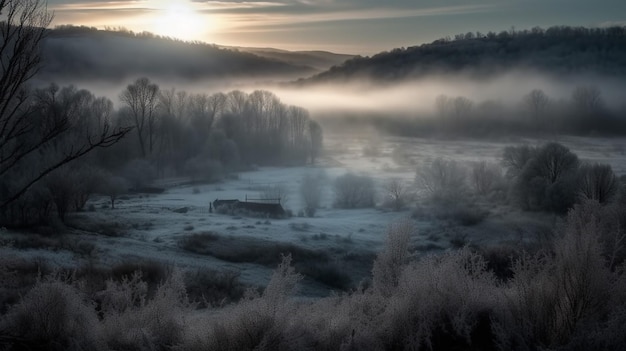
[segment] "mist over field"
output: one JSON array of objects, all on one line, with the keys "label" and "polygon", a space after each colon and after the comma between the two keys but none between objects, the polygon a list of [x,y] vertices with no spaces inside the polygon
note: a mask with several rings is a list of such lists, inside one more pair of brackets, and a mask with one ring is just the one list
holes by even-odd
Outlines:
[{"label": "mist over field", "polygon": [[66,26],[46,30],[52,19],[42,0],[1,2],[0,83],[0,350],[620,350],[626,346],[623,329],[626,318],[626,70],[626,27],[557,27],[461,34],[413,47],[399,48],[366,57],[342,53],[219,46],[121,30]]},{"label": "mist over field", "polygon": [[587,75],[558,78],[538,72],[513,70],[509,72],[505,72],[494,77],[472,77],[461,74],[452,76],[446,75],[436,75],[397,84],[383,84],[366,80],[346,83],[312,85],[308,87],[282,87],[271,89],[284,99],[306,107],[312,111],[327,112],[338,110],[372,111],[378,113],[386,113],[391,117],[395,114],[404,116],[425,114],[435,112],[435,100],[439,95],[462,96],[478,103],[488,101],[500,103],[508,107],[517,107],[522,101],[524,96],[534,89],[541,89],[555,101],[571,99],[572,92],[576,87],[587,86],[597,87],[602,93],[603,100],[612,108],[619,108],[624,106],[624,80],[617,77],[606,77],[594,75]]}]

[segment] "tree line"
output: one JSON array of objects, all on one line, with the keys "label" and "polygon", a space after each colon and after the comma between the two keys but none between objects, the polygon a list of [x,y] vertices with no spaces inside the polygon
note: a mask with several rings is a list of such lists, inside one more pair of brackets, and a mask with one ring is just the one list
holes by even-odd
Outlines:
[{"label": "tree line", "polygon": [[313,163],[320,152],[323,138],[321,127],[311,119],[307,110],[301,107],[284,104],[276,95],[268,91],[258,90],[248,93],[237,90],[226,93],[191,93],[175,89],[163,90],[146,78],[141,78],[128,85],[120,95],[123,106],[119,112],[121,121],[133,127],[135,157],[146,158],[154,161],[160,173],[180,174],[184,172],[189,160],[200,157],[234,167],[253,163],[263,165],[287,165]]},{"label": "tree line", "polygon": [[514,68],[534,70],[554,75],[578,73],[594,73],[608,75],[625,75],[626,50],[626,26],[616,26],[605,28],[593,28],[557,26],[546,29],[536,27],[529,30],[514,30],[486,33],[470,32],[440,39],[427,44],[403,48],[398,48],[369,57],[356,57],[300,83],[316,83],[368,78],[378,82],[391,82],[426,76],[430,74],[449,74],[468,73],[480,76],[497,74]]},{"label": "tree line", "polygon": [[600,89],[593,85],[583,85],[573,88],[569,96],[565,98],[556,98],[541,89],[533,89],[520,97],[517,103],[508,104],[492,99],[477,101],[464,96],[452,96],[441,94],[436,97],[432,104],[433,108],[431,113],[426,112],[409,118],[390,118],[386,116],[373,116],[362,118],[383,131],[396,135],[407,136],[430,136],[434,135],[451,136],[486,137],[508,135],[525,135],[530,136],[564,134],[588,136],[616,136],[626,134],[626,121],[623,117],[626,112],[623,106],[610,106],[604,98]]}]

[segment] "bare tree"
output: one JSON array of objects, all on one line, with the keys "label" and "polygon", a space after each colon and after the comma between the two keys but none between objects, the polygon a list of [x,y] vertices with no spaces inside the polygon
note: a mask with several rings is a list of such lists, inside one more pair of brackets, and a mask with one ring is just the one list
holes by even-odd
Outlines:
[{"label": "bare tree", "polygon": [[310,152],[311,162],[313,165],[320,154],[322,150],[323,142],[323,132],[321,126],[315,121],[310,120],[309,125],[309,131],[311,143],[311,150]]},{"label": "bare tree", "polygon": [[601,97],[601,92],[597,87],[593,86],[582,86],[575,89],[572,94],[572,99],[577,112],[582,113],[592,113],[598,111],[603,105],[603,101]]},{"label": "bare tree", "polygon": [[235,90],[228,93],[227,95],[226,108],[229,113],[235,115],[239,115],[243,114],[245,110],[248,97],[248,94],[239,90]]},{"label": "bare tree", "polygon": [[101,185],[100,191],[105,195],[109,196],[111,204],[111,208],[114,209],[116,199],[121,195],[127,192],[129,187],[128,183],[125,178],[117,176],[109,176],[105,177],[104,181]]},{"label": "bare tree", "polygon": [[602,204],[609,202],[617,193],[619,188],[619,182],[610,165],[598,164],[583,164],[578,171],[578,179],[579,195],[582,199],[595,200]]},{"label": "bare tree", "polygon": [[438,158],[431,163],[425,165],[417,170],[415,179],[416,183],[426,195],[433,199],[450,201],[458,199],[465,194],[467,186],[466,183],[466,170],[459,164],[455,161]]},{"label": "bare tree", "polygon": [[537,123],[541,122],[541,118],[544,116],[549,105],[550,101],[548,97],[541,89],[535,89],[524,96],[524,102],[530,110],[531,115],[534,122]]},{"label": "bare tree", "polygon": [[569,149],[562,145],[554,142],[552,142],[545,145],[538,150],[535,156],[531,161],[529,170],[533,177],[539,177],[545,180],[550,184],[553,184],[565,177],[569,175],[579,167],[579,161],[577,155],[571,152]]},{"label": "bare tree", "polygon": [[473,107],[473,102],[469,99],[465,97],[459,96],[454,99],[452,104],[455,117],[458,119],[466,117],[469,115]]},{"label": "bare tree", "polygon": [[484,161],[473,164],[471,171],[471,183],[475,192],[480,195],[487,195],[503,180],[502,171],[498,165]]},{"label": "bare tree", "polygon": [[409,193],[409,189],[401,180],[397,178],[393,178],[386,182],[383,188],[385,192],[387,199],[387,204],[396,211],[401,210],[406,204]]},{"label": "bare tree", "polygon": [[509,178],[514,178],[519,176],[522,172],[527,163],[536,155],[537,149],[528,145],[524,145],[522,146],[509,146],[505,148],[503,154],[501,163],[506,169],[506,173]]},{"label": "bare tree", "polygon": [[209,135],[213,127],[215,120],[223,113],[227,103],[227,96],[222,93],[217,93],[212,95],[202,94],[191,95],[189,109],[191,121],[193,125],[197,130],[200,135],[205,136]]},{"label": "bare tree", "polygon": [[451,100],[448,96],[444,95],[438,95],[435,101],[435,107],[438,114],[439,118],[446,118],[448,115],[450,110]]},{"label": "bare tree", "polygon": [[335,196],[335,207],[340,208],[363,208],[374,207],[375,203],[375,197],[376,193],[373,179],[368,176],[362,176],[350,173],[337,177],[334,184]]},{"label": "bare tree", "polygon": [[182,120],[187,115],[187,111],[189,107],[190,98],[189,94],[185,91],[178,91],[174,88],[167,90],[163,90],[159,91],[158,98],[158,108],[163,115],[171,116],[177,120]]},{"label": "bare tree", "polygon": [[[159,89],[158,85],[151,83],[149,79],[144,77],[138,79],[132,84],[128,85],[126,89],[120,94],[120,100],[128,106],[132,121],[137,134],[142,156],[145,157],[152,154],[157,128],[157,115],[155,111],[157,105]],[[146,147],[146,137],[148,145]]]},{"label": "bare tree", "polygon": [[[108,120],[101,121],[97,129],[83,129],[79,139],[73,140],[71,147],[52,153],[53,144],[59,144],[59,138],[78,131],[78,125],[71,119],[78,116],[73,114],[40,113],[36,109],[41,107],[26,88],[26,84],[37,74],[41,60],[40,47],[48,26],[53,18],[47,10],[45,2],[40,0],[0,0],[0,10],[3,20],[0,25],[0,178],[7,179],[20,174],[18,182],[13,182],[9,187],[7,182],[0,183],[0,208],[4,208],[24,194],[31,186],[56,169],[90,152],[95,148],[110,146],[119,140],[128,132],[127,128],[112,128]],[[45,163],[40,161],[45,153]],[[22,171],[29,168],[29,172]]]}]

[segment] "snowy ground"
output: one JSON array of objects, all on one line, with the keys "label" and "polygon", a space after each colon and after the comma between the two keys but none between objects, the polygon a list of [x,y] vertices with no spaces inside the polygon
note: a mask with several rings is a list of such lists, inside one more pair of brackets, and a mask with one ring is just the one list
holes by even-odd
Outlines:
[{"label": "snowy ground", "polygon": [[[265,168],[239,174],[238,178],[216,184],[176,186],[179,180],[168,180],[169,188],[161,195],[132,195],[117,201],[114,209],[109,209],[109,199],[95,196],[89,203],[96,211],[71,214],[69,221],[73,228],[68,239],[93,244],[94,249],[90,255],[77,255],[65,250],[15,250],[7,246],[0,247],[0,254],[10,251],[21,256],[52,261],[59,265],[74,266],[91,260],[106,264],[138,259],[163,261],[184,268],[206,267],[239,271],[242,283],[264,286],[273,270],[267,265],[227,262],[208,255],[192,253],[181,248],[180,239],[193,234],[215,232],[221,238],[214,243],[216,251],[253,245],[263,248],[279,243],[292,245],[329,254],[339,268],[352,277],[354,284],[368,275],[370,265],[358,260],[352,261],[346,258],[356,254],[371,257],[382,248],[385,238],[385,232],[390,223],[410,217],[410,210],[395,212],[379,209],[341,210],[332,208],[333,195],[332,180],[348,171],[372,176],[380,186],[386,179],[397,178],[412,182],[418,165],[436,157],[452,158],[460,161],[497,160],[505,146],[538,143],[532,140],[481,141],[359,137],[353,138],[334,136],[326,139],[328,154],[317,167]],[[553,219],[530,214],[521,214],[510,209],[496,209],[484,222],[476,226],[459,228],[440,223],[413,220],[417,229],[412,239],[416,255],[440,252],[450,248],[452,238],[461,235],[468,242],[478,245],[520,242],[534,226],[539,227]],[[327,180],[323,193],[322,207],[313,218],[294,217],[280,220],[244,217],[209,213],[209,203],[216,199],[241,199],[258,196],[259,189],[264,186],[281,184],[288,187],[289,195],[284,206],[295,214],[303,208],[299,196],[299,184],[304,174],[323,172]],[[610,164],[618,175],[626,174],[624,158],[624,139],[580,138],[562,137],[557,139],[585,160]],[[318,282],[308,281],[301,292],[306,296],[324,296],[332,290]],[[375,145],[375,156],[363,156],[364,145]]]}]

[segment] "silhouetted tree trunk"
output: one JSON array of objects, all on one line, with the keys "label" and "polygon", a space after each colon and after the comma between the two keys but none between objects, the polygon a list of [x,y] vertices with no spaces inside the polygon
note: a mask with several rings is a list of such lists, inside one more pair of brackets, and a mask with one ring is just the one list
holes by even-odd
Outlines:
[{"label": "silhouetted tree trunk", "polygon": [[8,186],[6,182],[0,182],[0,210],[4,208],[24,194],[31,186],[56,169],[90,152],[97,147],[109,146],[120,140],[130,129],[126,128],[112,129],[107,121],[101,121],[98,130],[84,129],[80,139],[74,138],[71,147],[50,153],[51,143],[58,143],[59,138],[77,130],[67,115],[54,113],[54,111],[38,116],[31,94],[26,88],[26,84],[38,71],[41,59],[40,46],[53,16],[47,12],[46,3],[40,0],[0,0],[0,13],[3,17],[0,26],[0,179],[20,179]]},{"label": "silhouetted tree trunk", "polygon": [[128,85],[126,89],[120,94],[120,100],[128,106],[137,134],[142,156],[143,158],[152,154],[154,142],[154,135],[156,131],[156,116],[155,109],[158,101],[159,91],[158,85],[151,83],[147,77],[137,79],[133,84]]}]

